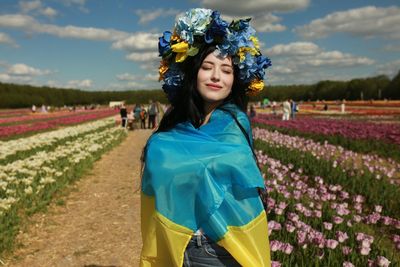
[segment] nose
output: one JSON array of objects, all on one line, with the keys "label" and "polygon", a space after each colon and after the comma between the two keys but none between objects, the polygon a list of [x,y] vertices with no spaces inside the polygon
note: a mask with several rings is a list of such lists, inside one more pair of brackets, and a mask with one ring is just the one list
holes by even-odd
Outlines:
[{"label": "nose", "polygon": [[214,68],[212,72],[212,73],[211,79],[214,81],[219,81],[220,79],[220,72],[219,68]]}]

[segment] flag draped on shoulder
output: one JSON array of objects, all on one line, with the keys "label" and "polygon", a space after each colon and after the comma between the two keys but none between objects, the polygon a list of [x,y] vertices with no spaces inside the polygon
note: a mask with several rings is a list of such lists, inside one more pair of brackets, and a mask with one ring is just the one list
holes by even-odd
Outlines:
[{"label": "flag draped on shoulder", "polygon": [[[216,109],[212,114],[209,122],[197,129],[189,122],[180,123],[171,130],[154,134],[149,140],[146,148],[145,165],[142,179],[141,206],[143,246],[141,256],[141,266],[182,266],[184,251],[194,232],[201,228],[207,236],[229,251],[232,256],[243,266],[270,266],[270,259],[266,215],[256,189],[264,186],[263,180],[246,139],[242,132],[228,112]],[[246,115],[233,104],[227,104],[223,107],[234,112],[247,133],[251,137],[250,123]]]}]

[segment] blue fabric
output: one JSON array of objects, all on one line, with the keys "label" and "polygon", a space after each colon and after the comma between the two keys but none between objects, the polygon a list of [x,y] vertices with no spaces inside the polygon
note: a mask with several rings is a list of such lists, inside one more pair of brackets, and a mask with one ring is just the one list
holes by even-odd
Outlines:
[{"label": "blue fabric", "polygon": [[[257,192],[257,187],[263,187],[263,180],[246,139],[242,132],[228,112],[217,109],[212,114],[209,122],[197,129],[189,122],[181,123],[171,130],[154,134],[147,143],[146,162],[142,180],[142,190],[146,195],[155,196],[156,210],[171,221],[195,231],[200,228],[212,239],[216,241],[220,240],[227,231],[227,226],[241,226],[247,224],[260,214],[263,208]],[[235,113],[239,121],[251,138],[251,129],[247,115],[238,109],[235,105],[229,104],[223,106]]]}]

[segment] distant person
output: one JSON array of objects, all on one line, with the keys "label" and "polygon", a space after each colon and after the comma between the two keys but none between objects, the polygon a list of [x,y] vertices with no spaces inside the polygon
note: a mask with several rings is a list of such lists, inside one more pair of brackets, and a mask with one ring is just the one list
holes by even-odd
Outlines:
[{"label": "distant person", "polygon": [[323,109],[325,111],[329,110],[328,109],[328,106],[325,102]]},{"label": "distant person", "polygon": [[254,118],[256,115],[255,105],[254,107],[253,103],[250,107],[250,111],[249,114],[250,119]]},{"label": "distant person", "polygon": [[123,104],[120,109],[120,113],[121,119],[122,127],[126,127],[128,118],[127,110],[124,104]]},{"label": "distant person", "polygon": [[273,101],[272,104],[272,108],[271,106],[272,110],[272,114],[275,115],[277,114],[276,109],[277,104],[276,101]]},{"label": "distant person", "polygon": [[47,110],[45,105],[42,105],[41,108],[41,112],[43,113],[47,113]]},{"label": "distant person", "polygon": [[140,118],[140,116],[141,108],[139,104],[136,104],[133,110],[133,114],[135,123],[135,127],[138,128],[139,128]]},{"label": "distant person", "polygon": [[291,107],[289,100],[285,100],[282,105],[283,112],[282,119],[283,120],[285,121],[290,119]]},{"label": "distant person", "polygon": [[345,100],[342,100],[341,105],[341,113],[345,113]]},{"label": "distant person", "polygon": [[295,114],[297,111],[297,103],[293,100],[291,98],[290,103],[291,107],[291,111],[290,113],[291,119],[295,119]]},{"label": "distant person", "polygon": [[31,113],[35,113],[36,111],[36,105],[32,105],[31,111],[33,112]]},{"label": "distant person", "polygon": [[141,129],[146,129],[146,123],[147,115],[148,117],[147,111],[144,106],[141,105],[140,117],[141,125]]},{"label": "distant person", "polygon": [[154,129],[156,126],[156,117],[158,113],[158,108],[156,103],[151,100],[150,99],[149,104],[148,117],[149,115],[148,124],[148,128],[150,129]]}]

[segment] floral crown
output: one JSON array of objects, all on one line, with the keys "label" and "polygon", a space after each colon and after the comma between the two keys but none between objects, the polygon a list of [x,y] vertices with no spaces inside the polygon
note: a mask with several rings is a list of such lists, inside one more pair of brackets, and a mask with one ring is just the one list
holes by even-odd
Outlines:
[{"label": "floral crown", "polygon": [[255,31],[249,24],[250,18],[233,21],[229,24],[220,18],[220,12],[207,9],[196,8],[188,10],[183,16],[178,18],[173,33],[165,31],[159,39],[159,53],[162,58],[159,69],[160,79],[164,81],[162,88],[169,98],[170,102],[182,86],[183,74],[180,64],[189,56],[195,56],[201,47],[207,44],[216,46],[216,51],[221,57],[232,56],[232,61],[239,69],[239,79],[245,84],[249,84],[246,89],[246,93],[252,95],[264,89],[264,84],[263,80],[265,73],[265,69],[271,65],[271,61],[260,53],[258,38],[255,35]]}]

